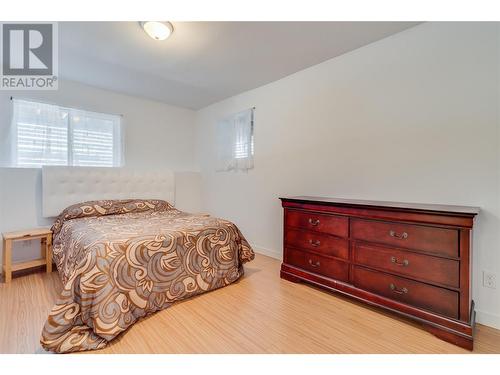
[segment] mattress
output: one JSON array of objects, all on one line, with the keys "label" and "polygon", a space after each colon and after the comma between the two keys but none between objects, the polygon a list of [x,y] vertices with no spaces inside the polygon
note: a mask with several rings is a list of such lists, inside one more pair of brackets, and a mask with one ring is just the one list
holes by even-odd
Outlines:
[{"label": "mattress", "polygon": [[59,353],[98,349],[102,348],[142,317],[168,307],[178,301],[231,284],[243,276],[243,264],[254,258],[254,252],[237,227],[229,221],[212,217],[192,215],[178,210],[162,200],[109,200],[87,202],[71,206],[64,210],[53,225],[53,256],[63,285],[63,289],[44,326],[41,337],[41,344],[47,350]]}]

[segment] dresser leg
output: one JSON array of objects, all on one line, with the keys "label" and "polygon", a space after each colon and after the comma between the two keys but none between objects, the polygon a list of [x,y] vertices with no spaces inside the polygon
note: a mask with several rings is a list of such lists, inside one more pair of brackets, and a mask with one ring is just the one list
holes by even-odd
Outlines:
[{"label": "dresser leg", "polygon": [[465,336],[448,330],[435,327],[430,325],[424,324],[423,327],[429,332],[441,339],[448,342],[468,350],[471,351],[473,350],[473,339],[472,335],[470,336]]},{"label": "dresser leg", "polygon": [[286,280],[289,281],[296,283],[300,283],[302,280],[299,278],[286,272],[282,271],[280,271],[280,276],[281,278]]}]

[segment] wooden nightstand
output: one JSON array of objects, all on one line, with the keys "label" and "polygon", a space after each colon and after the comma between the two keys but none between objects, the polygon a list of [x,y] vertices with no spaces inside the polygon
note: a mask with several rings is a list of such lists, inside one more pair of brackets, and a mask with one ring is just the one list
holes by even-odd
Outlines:
[{"label": "wooden nightstand", "polygon": [[[5,283],[10,283],[12,276],[12,272],[39,266],[46,265],[46,273],[52,273],[52,233],[49,228],[37,228],[35,229],[3,233],[3,266]],[[41,259],[17,263],[12,264],[12,242],[19,241],[33,240],[34,239],[41,239]]]}]

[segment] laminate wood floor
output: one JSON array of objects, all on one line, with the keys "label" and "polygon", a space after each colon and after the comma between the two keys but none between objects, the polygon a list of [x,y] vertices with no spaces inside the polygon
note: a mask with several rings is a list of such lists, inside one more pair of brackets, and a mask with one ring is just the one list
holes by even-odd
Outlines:
[{"label": "laminate wood floor", "polygon": [[[245,266],[246,275],[235,284],[176,304],[170,308],[142,319],[104,349],[93,353],[467,353],[469,352],[437,338],[410,321],[337,295],[302,284],[295,284],[279,278],[280,261],[258,254],[255,260]],[[0,283],[0,353],[45,353],[38,342],[41,329],[61,287],[56,271],[49,275],[41,272],[14,278],[10,284]],[[500,353],[500,331],[481,325],[476,325],[475,353]]]}]

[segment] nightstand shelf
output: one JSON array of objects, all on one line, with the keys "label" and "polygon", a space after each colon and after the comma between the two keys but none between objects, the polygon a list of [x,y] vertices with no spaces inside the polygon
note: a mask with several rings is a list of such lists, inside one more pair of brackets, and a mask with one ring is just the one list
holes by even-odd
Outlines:
[{"label": "nightstand shelf", "polygon": [[[52,233],[49,228],[37,228],[35,229],[3,233],[3,267],[5,283],[9,283],[12,278],[12,272],[31,268],[46,265],[46,273],[52,273]],[[41,259],[22,262],[12,264],[12,246],[13,242],[34,240],[35,239],[41,239]]]},{"label": "nightstand shelf", "polygon": [[38,259],[36,260],[28,261],[24,262],[14,263],[11,266],[11,271],[13,272],[17,271],[31,268],[39,266],[46,265],[46,260],[44,259]]}]

